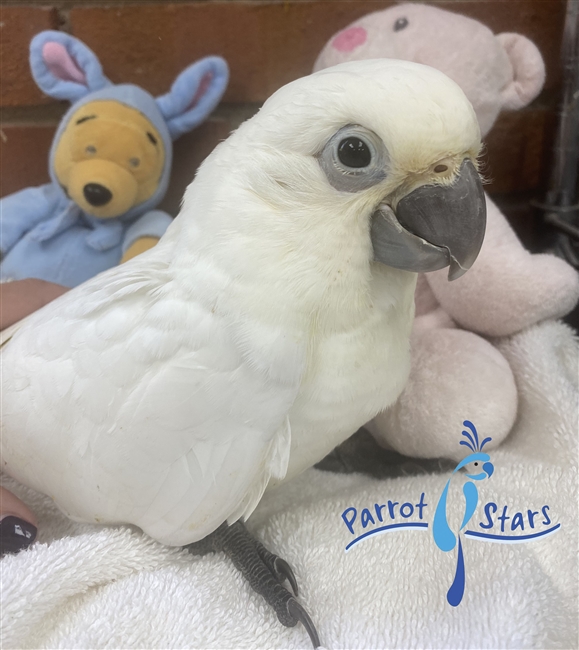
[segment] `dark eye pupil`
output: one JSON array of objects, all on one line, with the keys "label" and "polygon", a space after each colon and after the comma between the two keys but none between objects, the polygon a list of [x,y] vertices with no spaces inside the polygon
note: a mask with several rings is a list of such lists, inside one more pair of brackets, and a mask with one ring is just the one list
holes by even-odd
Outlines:
[{"label": "dark eye pupil", "polygon": [[478,466],[478,462],[476,462],[475,461],[474,466]]},{"label": "dark eye pupil", "polygon": [[408,25],[408,20],[405,18],[400,18],[395,22],[394,26],[394,30],[395,32],[400,31],[407,27]]},{"label": "dark eye pupil", "polygon": [[357,137],[350,137],[341,141],[338,148],[338,158],[346,167],[357,168],[367,167],[371,161],[371,153],[367,144]]}]

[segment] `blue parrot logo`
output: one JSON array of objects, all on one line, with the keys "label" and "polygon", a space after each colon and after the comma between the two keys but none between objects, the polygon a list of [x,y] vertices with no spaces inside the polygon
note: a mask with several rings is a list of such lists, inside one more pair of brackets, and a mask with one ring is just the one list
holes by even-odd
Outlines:
[{"label": "blue parrot logo", "polygon": [[[472,422],[466,420],[462,423],[469,431],[462,430],[462,434],[467,440],[461,440],[460,444],[469,448],[473,452],[459,463],[448,480],[437,503],[433,524],[433,536],[436,544],[442,551],[448,552],[454,549],[458,543],[457,565],[453,582],[447,593],[447,600],[451,606],[455,607],[459,605],[463,598],[465,586],[465,579],[464,558],[460,536],[460,532],[465,528],[475,512],[478,502],[478,491],[476,485],[473,481],[480,481],[490,477],[494,471],[494,467],[490,460],[490,456],[482,451],[485,444],[491,441],[490,437],[485,438],[480,444],[476,429]],[[455,535],[447,522],[447,500],[450,483],[454,475],[463,468],[467,469],[466,475],[470,480],[463,485],[463,492],[465,500],[465,509],[463,519],[459,529]]]}]

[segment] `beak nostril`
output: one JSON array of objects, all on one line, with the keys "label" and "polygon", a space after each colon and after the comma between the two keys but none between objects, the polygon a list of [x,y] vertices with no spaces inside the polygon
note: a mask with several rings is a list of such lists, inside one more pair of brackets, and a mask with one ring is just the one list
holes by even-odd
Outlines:
[{"label": "beak nostril", "polygon": [[83,189],[83,193],[88,203],[93,206],[98,207],[107,204],[112,198],[112,194],[110,190],[101,184],[95,183],[87,183]]}]

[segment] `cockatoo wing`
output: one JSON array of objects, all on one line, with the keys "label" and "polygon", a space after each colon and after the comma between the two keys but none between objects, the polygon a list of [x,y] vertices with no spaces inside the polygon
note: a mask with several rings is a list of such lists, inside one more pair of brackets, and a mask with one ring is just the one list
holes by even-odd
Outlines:
[{"label": "cockatoo wing", "polygon": [[436,507],[433,523],[433,535],[436,545],[443,551],[447,552],[453,549],[456,544],[456,537],[450,528],[447,517],[447,501],[450,483],[450,479],[448,479]]},{"label": "cockatoo wing", "polygon": [[14,335],[18,330],[22,329],[25,325],[31,318],[31,316],[27,316],[19,321],[4,329],[0,333],[0,348],[4,346]]},{"label": "cockatoo wing", "polygon": [[478,502],[478,491],[476,485],[470,481],[463,484],[463,492],[465,499],[465,510],[462,522],[459,530],[463,530],[470,520],[476,509]]},{"label": "cockatoo wing", "polygon": [[[47,307],[25,321],[3,348],[3,411],[2,456],[5,469],[19,480],[52,496],[68,515],[79,520],[134,523],[163,543],[178,545],[199,540],[226,521],[248,516],[257,504],[271,476],[282,477],[286,472],[290,446],[289,411],[299,388],[299,371],[291,373],[296,380],[279,379],[279,373],[270,373],[255,349],[250,349],[240,332],[250,327],[223,312],[214,296],[210,302],[211,273],[196,269],[204,299],[194,300],[179,289],[160,261],[155,269],[155,255],[142,254],[140,262],[113,269],[60,298],[54,308]],[[301,364],[299,346],[290,353],[295,364]]]}]

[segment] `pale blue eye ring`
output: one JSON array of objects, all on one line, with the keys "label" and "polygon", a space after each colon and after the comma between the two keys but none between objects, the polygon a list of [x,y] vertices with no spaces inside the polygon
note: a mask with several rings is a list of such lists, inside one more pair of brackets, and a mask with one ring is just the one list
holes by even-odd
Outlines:
[{"label": "pale blue eye ring", "polygon": [[[379,136],[372,131],[360,125],[352,124],[341,128],[329,139],[317,157],[320,165],[330,185],[338,190],[351,193],[360,191],[376,185],[386,178],[389,158],[385,145]],[[353,166],[347,165],[348,157],[343,155],[344,143],[349,142],[356,143],[356,147],[364,150],[363,162],[368,163],[361,166],[356,159]]]}]

